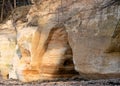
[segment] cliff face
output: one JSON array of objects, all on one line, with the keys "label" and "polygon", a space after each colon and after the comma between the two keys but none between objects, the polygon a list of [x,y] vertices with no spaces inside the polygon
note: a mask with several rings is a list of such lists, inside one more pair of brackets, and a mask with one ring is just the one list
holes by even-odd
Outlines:
[{"label": "cliff face", "polygon": [[40,28],[45,29],[46,31],[51,29],[53,27],[58,24],[63,24],[68,34],[68,40],[72,49],[73,53],[73,60],[75,65],[75,69],[84,77],[89,78],[107,78],[120,77],[120,67],[119,48],[119,16],[120,18],[119,9],[120,11],[119,5],[111,4],[114,3],[109,0],[102,0],[98,1],[92,0],[91,1],[85,0],[73,0],[69,1],[65,0],[61,0],[55,1],[48,0],[46,1],[41,1],[37,3],[37,8],[40,9],[40,13],[39,22]]},{"label": "cliff face", "polygon": [[[109,0],[98,0],[100,1],[92,0],[69,0],[71,1],[65,0],[35,0],[35,6],[31,7],[29,11],[25,17],[28,21],[23,21],[18,18],[18,21],[14,21],[17,28],[17,52],[19,49],[19,53],[16,53],[13,59],[13,68],[9,74],[11,78],[17,78],[22,81],[31,81],[41,79],[41,80],[46,79],[52,79],[64,77],[70,77],[77,74],[75,71],[76,70],[82,77],[95,79],[102,78],[120,78],[120,60],[119,31],[120,27],[119,26],[120,10],[120,6],[114,3]],[[14,60],[18,62],[16,64]]]},{"label": "cliff face", "polygon": [[[39,10],[34,6],[33,5],[26,16],[26,10],[24,14],[24,9],[26,9],[26,7],[24,7],[22,12],[17,15],[18,10],[14,11],[14,15],[16,15],[13,19],[13,26],[17,27],[16,28],[17,43],[16,46],[16,53],[13,59],[12,60],[12,66],[13,66],[9,73],[9,78],[20,79],[18,80],[25,81],[31,81],[41,79],[41,80],[48,79],[53,79],[66,77],[70,77],[76,75],[77,73],[74,69],[74,65],[72,59],[72,51],[69,45],[68,40],[67,32],[66,31],[64,25],[60,24],[50,28],[51,29],[46,29],[40,28],[39,22],[37,22],[39,18]],[[22,20],[27,20],[25,19],[29,20],[27,22]],[[20,9],[22,8],[17,8]]]},{"label": "cliff face", "polygon": [[[6,79],[9,72],[10,63],[12,58],[13,58],[15,50],[16,43],[15,45],[15,40],[16,34],[15,36],[14,30],[13,30],[11,25],[9,25],[10,23],[10,21],[9,21],[7,22],[5,23],[7,24],[0,25],[2,28],[0,28],[0,68],[1,74],[2,74],[4,79]],[[8,28],[9,27],[9,30]]]}]

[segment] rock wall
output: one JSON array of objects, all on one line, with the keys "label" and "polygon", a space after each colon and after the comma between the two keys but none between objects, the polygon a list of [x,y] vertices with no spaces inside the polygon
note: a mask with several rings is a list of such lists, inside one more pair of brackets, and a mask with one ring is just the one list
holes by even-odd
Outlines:
[{"label": "rock wall", "polygon": [[[75,65],[75,69],[80,73],[80,75],[86,78],[98,79],[99,78],[119,78],[120,76],[120,66],[119,47],[119,27],[117,26],[120,16],[119,10],[120,10],[119,4],[111,4],[114,3],[110,0],[102,0],[98,1],[94,0],[73,0],[69,1],[65,0],[51,1],[53,0],[49,0],[45,1],[38,1],[36,5],[38,9],[40,9],[39,25],[43,28],[47,30],[48,28],[48,30],[58,24],[63,24],[68,34],[69,42],[73,52],[73,60]],[[114,38],[114,34],[116,35]],[[118,0],[117,3],[119,3]]]},{"label": "rock wall", "polygon": [[[27,15],[25,13],[22,15],[23,19],[13,19],[13,24],[17,29],[16,35],[17,37],[16,53],[13,59],[13,66],[9,74],[11,79],[12,78],[18,79],[25,82],[32,81],[40,79],[40,80],[53,79],[64,77],[71,77],[77,74],[74,70],[78,71],[81,76],[85,78],[97,79],[100,78],[120,78],[120,64],[119,41],[119,30],[120,8],[119,4],[114,3],[109,0],[98,0],[100,1],[92,0],[69,0],[71,1],[65,0],[35,0],[35,5],[29,9]],[[28,21],[23,21],[25,18]]]},{"label": "rock wall", "polygon": [[0,70],[2,75],[4,79],[7,79],[8,77],[9,69],[11,66],[11,59],[13,58],[15,50],[16,42],[16,38],[15,40],[16,36],[15,32],[12,26],[11,24],[10,26],[11,22],[9,19],[7,23],[6,21],[6,24],[0,25],[0,27],[3,27],[1,28],[0,29]]},{"label": "rock wall", "polygon": [[[40,16],[39,14],[39,10],[34,6],[33,5],[26,16],[23,9],[23,14],[21,14],[18,16],[16,14],[17,14],[15,10],[14,14],[18,17],[15,17],[15,19],[13,19],[13,25],[15,25],[16,29],[17,42],[16,49],[16,53],[12,61],[13,66],[10,71],[9,74],[9,78],[18,79],[26,82],[41,79],[41,80],[52,79],[67,77],[71,77],[77,74],[77,73],[74,69],[74,67],[72,59],[72,51],[70,46],[69,46],[67,33],[65,29],[64,25],[60,24],[50,26],[51,24],[48,26],[50,27],[44,26],[48,28],[43,28],[40,24],[39,26],[39,22],[37,23],[38,20]],[[22,21],[27,18],[28,21]],[[22,20],[21,18],[22,16]],[[17,11],[18,13],[18,10]]]},{"label": "rock wall", "polygon": [[[103,78],[119,78],[120,76],[120,62],[119,45],[119,34],[117,34],[120,28],[116,26],[119,20],[120,15],[119,14],[119,10],[120,10],[119,6],[111,6],[101,10],[97,9],[89,10],[84,12],[80,12],[76,15],[72,17],[69,21],[67,21],[66,25],[68,29],[68,31],[69,41],[73,51],[73,58],[76,70],[79,71],[80,75],[86,78],[96,79]],[[84,9],[89,9],[89,5],[88,7],[86,2],[85,5],[81,5],[86,8]],[[102,4],[108,3],[107,0],[105,1],[107,2],[102,1]],[[113,37],[115,33],[116,35],[117,36]],[[91,5],[94,6],[94,5],[95,4]],[[118,29],[117,31],[115,30]],[[90,4],[89,2],[88,4]]]}]

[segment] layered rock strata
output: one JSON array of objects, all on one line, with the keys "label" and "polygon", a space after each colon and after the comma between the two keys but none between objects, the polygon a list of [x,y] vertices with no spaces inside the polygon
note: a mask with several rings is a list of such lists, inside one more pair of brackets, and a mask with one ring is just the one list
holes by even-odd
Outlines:
[{"label": "layered rock strata", "polygon": [[14,69],[13,69],[17,79],[25,82],[30,81],[41,79],[41,80],[48,79],[53,79],[63,77],[69,77],[77,74],[76,73],[75,70],[78,71],[81,76],[85,78],[95,79],[104,78],[120,78],[120,67],[119,38],[119,32],[120,6],[114,2],[110,0],[98,0],[100,1],[92,0],[69,0],[71,1],[65,0],[35,0],[35,4],[34,8],[31,8],[28,14],[28,22],[20,24],[16,21],[16,25],[19,29],[17,33],[17,49],[21,53],[17,53],[15,57],[17,60],[16,64],[13,63]]},{"label": "layered rock strata", "polygon": [[[44,41],[44,37],[47,35],[43,33],[43,32],[38,29],[34,32],[35,31],[30,31],[30,27],[28,30],[34,34],[31,33],[31,36],[30,36],[27,34],[26,36],[30,37],[27,40],[25,36],[26,32],[23,36],[21,33],[22,38],[21,36],[19,40],[18,39],[19,46],[21,53],[21,58],[18,62],[16,70],[16,74],[21,81],[31,81],[40,79],[43,80],[54,79],[58,78],[69,77],[73,76],[77,74],[77,72],[75,72],[73,63],[72,58],[72,51],[69,45],[67,38],[67,34],[64,28],[65,27],[56,27],[52,29],[51,30],[46,41]],[[28,47],[29,44],[31,47]],[[28,40],[29,42],[25,42]],[[24,31],[24,29],[22,30]],[[20,41],[21,39],[21,43]],[[30,42],[30,44],[28,43]]]},{"label": "layered rock strata", "polygon": [[[68,40],[67,32],[66,31],[64,25],[60,24],[57,24],[48,28],[43,27],[37,23],[38,20],[40,15],[38,15],[39,13],[37,12],[39,12],[35,6],[33,6],[29,11],[25,19],[28,18],[28,22],[24,22],[20,19],[16,19],[15,23],[17,31],[17,44],[16,53],[12,61],[13,67],[9,73],[9,78],[19,79],[20,80],[26,82],[40,79],[43,80],[54,79],[66,77],[71,77],[77,74],[77,73],[74,69],[74,67],[72,59],[72,51],[69,45]],[[19,22],[23,22],[24,23],[19,23]],[[24,15],[25,14],[21,15],[24,16]],[[43,21],[42,23],[44,24]]]},{"label": "layered rock strata", "polygon": [[13,58],[15,50],[16,42],[16,35],[12,25],[10,25],[11,23],[10,19],[9,21],[8,21],[4,24],[0,24],[0,71],[4,79],[7,79],[8,78],[8,74],[10,69],[11,63],[11,59]]},{"label": "layered rock strata", "polygon": [[68,34],[68,39],[73,52],[73,59],[75,66],[75,68],[80,74],[82,76],[85,78],[97,79],[102,78],[119,78],[120,76],[120,63],[119,44],[119,34],[114,36],[114,34],[119,33],[119,29],[117,30],[116,31],[116,26],[118,23],[120,16],[119,10],[120,10],[119,1],[103,0],[98,1],[94,0],[69,0],[71,1],[63,0],[65,1],[61,0],[56,1],[52,0],[48,0],[46,1],[38,1],[36,5],[38,9],[40,9],[39,25],[43,28],[47,30],[48,29],[55,26],[56,24],[61,23],[64,25]]}]

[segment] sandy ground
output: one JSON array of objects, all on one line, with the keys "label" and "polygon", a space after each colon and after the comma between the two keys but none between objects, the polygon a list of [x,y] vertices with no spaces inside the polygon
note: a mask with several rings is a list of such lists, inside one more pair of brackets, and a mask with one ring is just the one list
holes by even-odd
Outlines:
[{"label": "sandy ground", "polygon": [[120,86],[120,78],[116,79],[108,79],[94,80],[86,80],[82,78],[81,79],[78,75],[77,77],[71,78],[67,79],[69,78],[64,79],[66,78],[62,79],[49,81],[37,81],[26,83],[21,82],[17,80],[3,80],[1,77],[0,80],[0,86]]}]

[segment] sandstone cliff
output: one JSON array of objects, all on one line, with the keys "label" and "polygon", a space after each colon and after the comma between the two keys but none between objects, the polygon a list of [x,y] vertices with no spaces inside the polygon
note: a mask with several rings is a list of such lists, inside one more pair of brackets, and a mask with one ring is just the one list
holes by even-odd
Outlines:
[{"label": "sandstone cliff", "polygon": [[[104,78],[120,78],[120,59],[119,32],[120,12],[119,14],[120,9],[120,5],[111,0],[98,0],[100,1],[92,0],[55,0],[34,0],[35,4],[18,18],[13,16],[13,23],[11,23],[13,28],[16,27],[16,31],[17,31],[16,35],[17,45],[16,54],[13,59],[12,66],[13,66],[9,74],[10,78],[14,78],[18,79],[22,81],[31,81],[41,79],[41,80],[48,79],[54,79],[64,77],[70,77],[76,75],[76,70],[82,77],[87,78],[95,79]],[[7,58],[6,56],[3,57]]]}]

